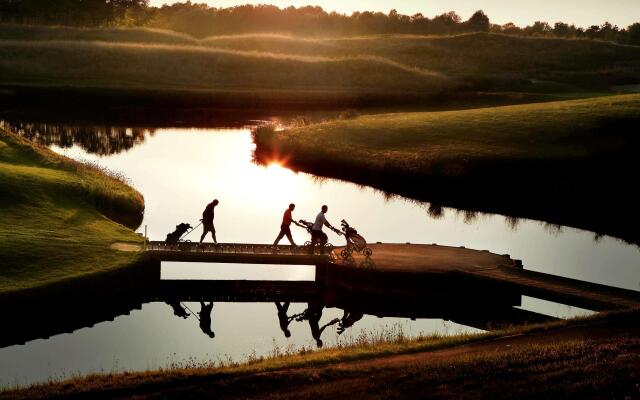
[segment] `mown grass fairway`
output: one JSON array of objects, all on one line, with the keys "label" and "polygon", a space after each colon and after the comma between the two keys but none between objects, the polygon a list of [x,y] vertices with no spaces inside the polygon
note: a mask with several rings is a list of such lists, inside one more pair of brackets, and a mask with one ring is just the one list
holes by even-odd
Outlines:
[{"label": "mown grass fairway", "polygon": [[404,35],[381,35],[339,38],[311,38],[264,34],[213,37],[198,39],[168,31],[145,29],[87,29],[5,25],[0,26],[0,84],[6,85],[91,87],[98,88],[188,90],[242,93],[247,90],[277,96],[310,97],[319,91],[336,96],[347,94],[405,95],[405,102],[410,94],[424,99],[442,92],[454,90],[511,91],[541,93],[582,93],[608,90],[609,86],[637,81],[640,77],[638,72],[640,48],[596,41],[513,37],[496,34],[469,34],[447,37]]},{"label": "mown grass fairway", "polygon": [[117,179],[110,177],[91,167],[82,165],[57,155],[48,149],[37,147],[13,134],[0,128],[0,255],[0,293],[38,287],[68,279],[111,270],[129,265],[135,260],[137,256],[109,249],[111,244],[118,241],[131,242],[140,242],[141,238],[124,226],[106,218],[105,213],[120,221],[140,220],[144,202],[140,194]]},{"label": "mown grass fairway", "polygon": [[[482,165],[526,161],[577,160],[613,154],[624,150],[627,134],[635,135],[633,127],[623,123],[640,120],[640,95],[623,95],[570,101],[441,112],[398,113],[356,117],[350,120],[333,121],[274,132],[264,127],[256,135],[259,143],[271,144],[292,157],[314,163],[342,164],[375,172],[394,170],[400,173],[453,177],[474,174],[475,168]],[[615,124],[608,128],[606,122]]]},{"label": "mown grass fairway", "polygon": [[0,41],[0,83],[12,85],[93,87],[100,88],[229,91],[258,91],[284,95],[288,91],[310,92],[319,91],[330,93],[396,93],[404,91],[426,94],[438,93],[454,84],[443,75],[422,69],[410,67],[386,58],[357,54],[340,57],[305,56],[264,52],[218,49],[200,45],[181,45],[150,43],[129,43],[94,41],[21,41]]},{"label": "mown grass fairway", "polygon": [[362,116],[353,119],[332,121],[280,131],[267,127],[259,128],[255,135],[258,160],[268,163],[276,159],[293,167],[317,174],[344,179],[442,205],[537,219],[613,235],[635,242],[639,240],[632,212],[635,195],[630,184],[638,167],[634,149],[639,139],[636,128],[640,117],[640,95],[623,95],[577,100],[454,111],[402,113]]}]

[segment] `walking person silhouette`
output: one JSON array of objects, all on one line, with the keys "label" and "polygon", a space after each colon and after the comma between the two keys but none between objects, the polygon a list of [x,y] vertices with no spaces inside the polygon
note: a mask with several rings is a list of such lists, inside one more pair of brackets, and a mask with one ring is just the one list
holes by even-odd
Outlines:
[{"label": "walking person silhouette", "polygon": [[340,320],[336,318],[321,327],[319,326],[319,322],[322,316],[322,312],[324,307],[325,306],[318,302],[309,302],[307,308],[300,317],[296,319],[300,321],[306,319],[308,320],[312,336],[315,341],[318,348],[323,347],[323,343],[321,339],[321,335],[326,328],[339,322]]},{"label": "walking person silhouette", "polygon": [[298,314],[290,316],[287,315],[288,309],[290,305],[290,302],[286,302],[282,304],[275,302],[277,309],[278,316],[280,327],[286,337],[289,338],[291,334],[288,328],[291,322],[299,316]]},{"label": "walking person silhouette", "polygon": [[211,315],[213,307],[213,302],[206,304],[200,301],[201,309],[198,313],[199,317],[199,325],[201,330],[207,335],[211,338],[215,338],[215,333],[211,329],[211,324],[212,320]]},{"label": "walking person silhouette", "polygon": [[213,223],[214,219],[214,209],[219,203],[218,199],[214,199],[211,203],[208,204],[203,212],[201,221],[203,225],[203,233],[199,242],[202,243],[207,234],[207,233],[211,232],[214,242],[217,243],[216,233],[215,228]]},{"label": "walking person silhouette", "polygon": [[292,216],[292,212],[295,208],[295,204],[291,203],[288,208],[284,212],[280,231],[278,235],[273,244],[273,246],[277,246],[281,239],[286,236],[289,241],[291,245],[296,246],[296,245],[292,237],[292,234],[290,229],[291,223],[293,223],[299,226],[304,227],[304,226],[294,221]]}]

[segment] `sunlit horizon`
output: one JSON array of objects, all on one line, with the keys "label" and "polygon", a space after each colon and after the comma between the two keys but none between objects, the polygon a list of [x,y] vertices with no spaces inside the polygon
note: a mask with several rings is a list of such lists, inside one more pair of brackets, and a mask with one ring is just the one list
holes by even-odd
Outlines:
[{"label": "sunlit horizon", "polygon": [[[272,4],[282,8],[292,5],[298,7],[309,5],[317,5],[328,11],[335,11],[349,15],[355,11],[378,11],[386,13],[395,8],[401,14],[412,15],[419,12],[428,17],[432,17],[450,11],[455,11],[464,19],[469,18],[475,11],[482,9],[490,18],[493,23],[503,24],[512,22],[520,26],[529,25],[536,21],[545,21],[551,23],[560,21],[584,27],[601,24],[606,21],[623,28],[635,22],[640,22],[640,2],[636,0],[617,0],[605,2],[599,0],[565,1],[541,0],[535,3],[518,0],[488,0],[473,2],[465,0],[434,0],[427,2],[412,0],[384,0],[375,2],[360,0],[345,2],[334,0],[272,0],[268,1],[258,0],[197,0],[196,3],[206,3],[214,7],[229,7],[246,4]],[[151,0],[149,5],[158,6],[179,2],[168,0]]]}]

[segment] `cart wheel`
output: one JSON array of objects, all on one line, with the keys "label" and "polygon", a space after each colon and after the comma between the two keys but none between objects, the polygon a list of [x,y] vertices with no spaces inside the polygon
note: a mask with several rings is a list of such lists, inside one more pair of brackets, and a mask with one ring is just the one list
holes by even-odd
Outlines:
[{"label": "cart wheel", "polygon": [[372,253],[372,250],[370,248],[366,247],[362,252],[363,255],[368,258],[371,257]]},{"label": "cart wheel", "polygon": [[351,255],[351,253],[346,250],[348,249],[343,249],[340,254],[342,259],[345,260],[347,260]]}]

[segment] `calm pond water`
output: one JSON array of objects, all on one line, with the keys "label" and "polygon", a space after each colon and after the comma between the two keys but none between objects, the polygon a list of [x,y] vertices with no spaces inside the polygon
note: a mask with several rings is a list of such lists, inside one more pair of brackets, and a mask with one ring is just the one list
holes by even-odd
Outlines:
[{"label": "calm pond water", "polygon": [[[50,125],[47,131],[59,133],[34,137],[60,153],[76,159],[95,161],[112,170],[122,172],[145,197],[146,211],[140,232],[146,226],[151,240],[162,240],[180,222],[198,223],[203,207],[215,197],[220,200],[215,219],[218,241],[226,242],[271,243],[277,234],[283,211],[290,202],[297,203],[294,218],[312,219],[323,203],[329,206],[328,218],[335,226],[344,217],[370,241],[432,243],[488,250],[522,260],[525,268],[636,290],[640,289],[640,253],[639,248],[608,237],[597,238],[593,233],[529,220],[516,220],[497,215],[478,215],[445,208],[439,217],[429,213],[429,204],[419,203],[342,181],[322,179],[303,173],[294,173],[282,165],[258,166],[252,162],[253,145],[249,128],[214,129],[161,128],[153,130],[77,128],[74,135]],[[266,355],[278,350],[314,346],[307,324],[293,322],[291,338],[285,338],[279,327],[274,303],[215,303],[212,326],[217,336],[212,339],[202,333],[194,316],[184,319],[174,316],[170,307],[163,303],[149,303],[128,315],[71,333],[0,349],[0,385],[20,384],[97,371],[139,370],[166,366],[172,363],[198,363],[228,359],[241,360],[252,355]],[[354,326],[338,337],[335,327],[329,327],[322,337],[327,346],[363,335],[401,332],[408,337],[422,334],[472,332],[476,329],[437,319],[380,318],[367,315]],[[163,263],[162,279],[255,279],[308,280],[314,278],[312,269],[285,267],[265,270],[262,266],[211,271],[211,265]],[[525,297],[521,308],[560,317],[584,314],[588,311]],[[343,315],[340,309],[326,309],[321,324]],[[307,233],[292,227],[295,241],[302,243],[307,239]],[[290,313],[302,312],[305,304],[292,304]],[[341,244],[340,238],[329,232],[330,242]],[[196,240],[200,236],[197,230],[189,239]],[[196,312],[200,305],[187,303]]]}]

